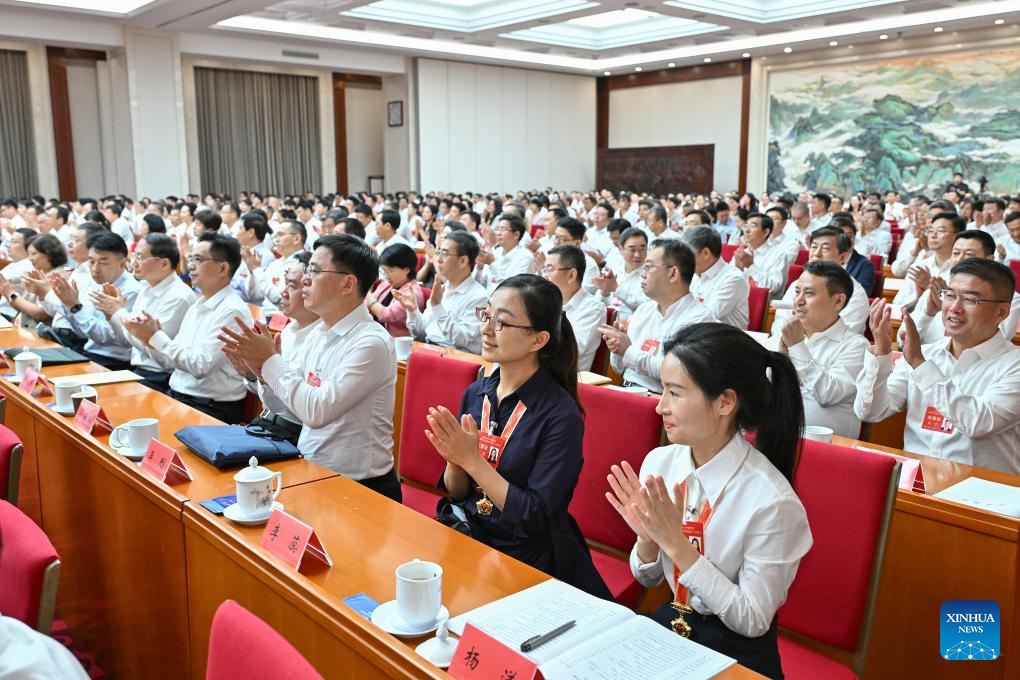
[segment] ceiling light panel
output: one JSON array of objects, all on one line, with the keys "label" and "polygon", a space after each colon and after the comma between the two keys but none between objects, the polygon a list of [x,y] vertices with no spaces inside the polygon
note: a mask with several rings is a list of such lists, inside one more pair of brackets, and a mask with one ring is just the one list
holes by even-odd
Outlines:
[{"label": "ceiling light panel", "polygon": [[662,4],[673,7],[757,23],[770,23],[876,6],[903,1],[900,0],[701,0],[697,2],[680,0],[668,0]]},{"label": "ceiling light panel", "polygon": [[582,0],[554,0],[547,2],[537,3],[527,0],[382,0],[342,12],[343,16],[369,20],[407,24],[457,32],[475,32],[539,19],[565,13],[597,7],[599,3]]},{"label": "ceiling light panel", "polygon": [[152,4],[153,0],[17,0],[20,4],[33,5],[43,5],[51,7],[63,8],[93,12],[100,12],[112,14],[128,14],[144,6]]}]

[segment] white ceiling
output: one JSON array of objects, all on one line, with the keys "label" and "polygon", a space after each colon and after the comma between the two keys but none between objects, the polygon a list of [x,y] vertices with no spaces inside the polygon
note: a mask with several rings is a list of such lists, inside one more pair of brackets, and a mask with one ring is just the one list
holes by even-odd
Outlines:
[{"label": "white ceiling", "polygon": [[831,42],[861,46],[881,39],[930,35],[936,26],[952,31],[991,26],[996,19],[1004,20],[1003,30],[1016,29],[1020,19],[1020,0],[549,0],[289,0],[273,3],[262,0],[224,0],[214,3],[197,0],[0,0],[0,4],[103,15],[131,25],[180,31],[227,31],[260,34],[302,42],[316,42],[417,55],[533,66],[588,73],[631,71],[638,66],[653,68],[776,53],[827,48]]}]

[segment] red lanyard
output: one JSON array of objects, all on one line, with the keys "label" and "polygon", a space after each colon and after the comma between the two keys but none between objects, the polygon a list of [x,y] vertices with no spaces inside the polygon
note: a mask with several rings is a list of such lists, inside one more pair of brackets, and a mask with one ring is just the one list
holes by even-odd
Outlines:
[{"label": "red lanyard", "polygon": [[481,423],[479,434],[479,453],[495,470],[510,438],[528,408],[520,400],[514,409],[508,422],[499,436],[490,433],[490,418],[491,406],[488,396],[484,396]]},{"label": "red lanyard", "polygon": [[[704,546],[704,532],[713,514],[713,510],[706,498],[700,511],[697,521],[685,521],[682,528],[685,536],[695,547],[701,555],[705,555]],[[687,590],[679,581],[681,572],[674,563],[673,570],[673,578],[675,589],[674,602],[686,603],[688,598]],[[688,493],[687,480],[681,483],[682,496],[684,512],[687,513],[687,497]]]}]

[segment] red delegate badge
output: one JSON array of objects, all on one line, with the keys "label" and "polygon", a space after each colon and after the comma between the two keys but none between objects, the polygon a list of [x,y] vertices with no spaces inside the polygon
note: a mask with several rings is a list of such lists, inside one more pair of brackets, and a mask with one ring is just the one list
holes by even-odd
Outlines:
[{"label": "red delegate badge", "polygon": [[660,346],[660,341],[650,338],[645,340],[641,347],[641,352],[653,352],[657,351]]},{"label": "red delegate badge", "polygon": [[928,406],[923,417],[922,425],[922,429],[948,435],[954,433],[955,427],[951,421],[942,414],[933,406]]}]

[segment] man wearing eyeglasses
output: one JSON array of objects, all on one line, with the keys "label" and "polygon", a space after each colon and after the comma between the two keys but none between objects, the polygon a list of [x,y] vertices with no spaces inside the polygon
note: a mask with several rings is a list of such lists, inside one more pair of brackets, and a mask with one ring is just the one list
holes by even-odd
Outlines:
[{"label": "man wearing eyeglasses", "polygon": [[471,276],[479,250],[478,241],[467,231],[454,231],[444,236],[436,253],[437,274],[425,311],[421,312],[413,295],[402,295],[397,291],[393,292],[407,310],[407,326],[414,337],[432,344],[459,349],[475,354],[481,354],[482,342],[475,314],[476,307],[487,305],[488,295],[487,290]]},{"label": "man wearing eyeglasses", "polygon": [[663,392],[659,376],[663,357],[662,347],[668,338],[683,327],[695,323],[715,320],[707,308],[690,294],[689,288],[695,272],[695,257],[689,246],[677,239],[659,239],[652,242],[648,257],[642,269],[642,288],[650,300],[639,306],[630,319],[625,330],[604,324],[600,329],[611,353],[611,365],[616,372],[622,374],[625,387],[635,387],[658,393]]},{"label": "man wearing eyeglasses", "polygon": [[966,220],[955,213],[944,212],[934,215],[930,226],[925,230],[928,249],[917,257],[907,271],[906,276],[914,285],[904,285],[896,294],[892,304],[905,306],[912,310],[919,296],[929,287],[932,277],[946,278],[952,266],[951,257],[954,240],[957,234],[966,228]]},{"label": "man wearing eyeglasses", "polygon": [[605,304],[598,298],[580,289],[586,267],[586,257],[579,247],[572,245],[561,245],[553,248],[548,254],[541,272],[542,276],[552,282],[559,289],[563,299],[563,310],[573,330],[579,353],[578,370],[591,370],[593,361],[601,340],[600,328],[607,321],[607,309]]},{"label": "man wearing eyeglasses", "polygon": [[242,379],[232,367],[222,351],[222,343],[216,336],[222,326],[235,323],[235,318],[250,327],[253,318],[247,306],[229,285],[241,262],[240,245],[236,239],[214,232],[204,232],[187,259],[192,285],[202,294],[186,313],[175,336],[162,329],[160,319],[144,309],[139,316],[122,320],[124,327],[160,365],[173,369],[169,382],[169,395],[179,401],[230,424],[239,423],[243,416],[246,390]]},{"label": "man wearing eyeglasses", "polygon": [[1000,333],[1000,325],[1009,314],[1016,279],[1009,267],[985,258],[967,258],[953,267],[948,287],[941,290],[941,314],[947,338],[924,346],[911,316],[904,316],[903,358],[894,362],[891,351],[892,341],[891,308],[880,298],[871,306],[870,323],[875,343],[865,355],[864,368],[858,378],[858,392],[854,406],[855,413],[865,422],[877,422],[906,409],[905,450],[1015,474],[1020,473],[1020,349]]}]

